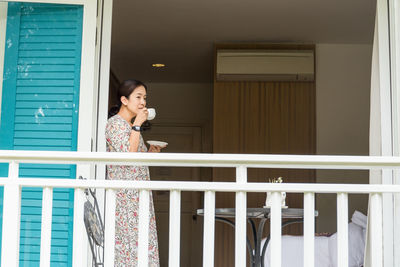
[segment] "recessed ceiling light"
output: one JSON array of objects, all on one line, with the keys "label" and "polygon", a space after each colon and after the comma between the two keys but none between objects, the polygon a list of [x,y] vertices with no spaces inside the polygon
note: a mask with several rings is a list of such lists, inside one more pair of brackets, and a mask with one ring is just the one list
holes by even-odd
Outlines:
[{"label": "recessed ceiling light", "polygon": [[159,68],[165,67],[165,64],[160,63],[156,63],[151,65],[154,67]]}]

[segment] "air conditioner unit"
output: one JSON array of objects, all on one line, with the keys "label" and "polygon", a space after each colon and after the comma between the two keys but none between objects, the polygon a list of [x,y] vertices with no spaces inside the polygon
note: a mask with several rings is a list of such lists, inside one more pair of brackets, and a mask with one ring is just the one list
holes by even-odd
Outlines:
[{"label": "air conditioner unit", "polygon": [[314,50],[243,50],[217,50],[216,77],[217,81],[314,81]]}]

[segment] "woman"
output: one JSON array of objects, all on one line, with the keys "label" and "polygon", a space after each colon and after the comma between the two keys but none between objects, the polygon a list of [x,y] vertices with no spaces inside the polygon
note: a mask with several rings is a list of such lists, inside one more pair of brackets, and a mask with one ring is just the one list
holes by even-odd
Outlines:
[{"label": "woman", "polygon": [[[148,112],[146,106],[146,96],[147,88],[142,82],[135,80],[127,80],[122,83],[118,90],[120,102],[119,107],[110,111],[111,115],[107,123],[105,132],[108,152],[160,152],[160,147],[151,145],[148,151],[140,133],[142,124],[147,120]],[[138,225],[139,195],[137,190],[122,189],[118,191],[116,205],[115,252],[115,262],[114,266],[127,267],[137,266],[138,258]],[[107,168],[107,177],[111,180],[149,180],[149,169],[145,166],[125,166],[109,165]],[[159,267],[159,258],[156,225],[152,196],[150,194],[150,214],[149,237],[149,266]]]}]

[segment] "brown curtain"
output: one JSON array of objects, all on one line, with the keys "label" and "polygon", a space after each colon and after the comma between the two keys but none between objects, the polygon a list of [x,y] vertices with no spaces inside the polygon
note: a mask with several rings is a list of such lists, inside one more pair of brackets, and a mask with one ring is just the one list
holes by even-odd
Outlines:
[{"label": "brown curtain", "polygon": [[[214,114],[213,147],[214,153],[278,154],[315,154],[316,139],[315,134],[315,82],[246,82],[214,82]],[[269,178],[283,177],[285,182],[315,182],[315,174],[313,170],[264,169],[248,169],[248,182],[267,182]],[[234,229],[226,225],[216,222],[215,266],[234,266]],[[229,169],[215,168],[213,172],[213,181],[235,181],[235,169]],[[235,207],[235,196],[231,193],[217,193],[216,198],[216,208]],[[247,207],[262,207],[265,200],[265,194],[255,194],[247,194]],[[288,194],[286,202],[289,207],[303,207],[303,194]],[[302,234],[302,224],[286,227],[283,233]],[[269,224],[265,225],[265,235],[269,234]]]}]

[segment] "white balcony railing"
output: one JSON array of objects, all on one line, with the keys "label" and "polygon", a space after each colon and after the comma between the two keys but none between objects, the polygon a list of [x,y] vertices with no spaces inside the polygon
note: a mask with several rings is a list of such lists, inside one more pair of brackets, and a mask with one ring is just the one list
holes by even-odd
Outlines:
[{"label": "white balcony railing", "polygon": [[[338,266],[348,267],[348,227],[348,194],[370,194],[371,259],[374,266],[381,266],[382,258],[382,193],[400,193],[400,185],[319,184],[295,184],[247,183],[247,168],[296,168],[319,169],[400,169],[400,157],[326,156],[263,155],[211,154],[179,154],[71,152],[25,151],[0,151],[0,162],[9,163],[9,178],[0,179],[0,185],[4,187],[3,230],[1,253],[1,266],[18,266],[19,254],[19,244],[21,191],[21,187],[43,187],[42,223],[41,232],[40,266],[50,266],[50,252],[52,205],[52,193],[54,188],[74,188],[75,192],[73,262],[82,262],[83,252],[86,248],[81,247],[80,237],[85,236],[83,220],[84,188],[103,188],[106,192],[106,213],[112,216],[106,216],[105,247],[105,266],[113,266],[114,251],[115,205],[115,191],[121,188],[138,189],[140,194],[139,213],[139,266],[148,267],[148,242],[149,194],[150,190],[170,190],[169,266],[179,266],[180,250],[180,191],[204,191],[204,210],[203,266],[214,266],[214,234],[215,192],[236,192],[235,266],[246,266],[246,192],[272,192],[273,200],[271,211],[271,266],[281,266],[281,221],[280,192],[304,193],[304,249],[304,266],[314,267],[314,197],[316,193],[337,193],[338,257]],[[229,183],[217,182],[134,181],[84,180],[25,178],[18,178],[19,163],[78,164],[78,172],[95,164],[204,167],[236,167],[236,182]]]}]

